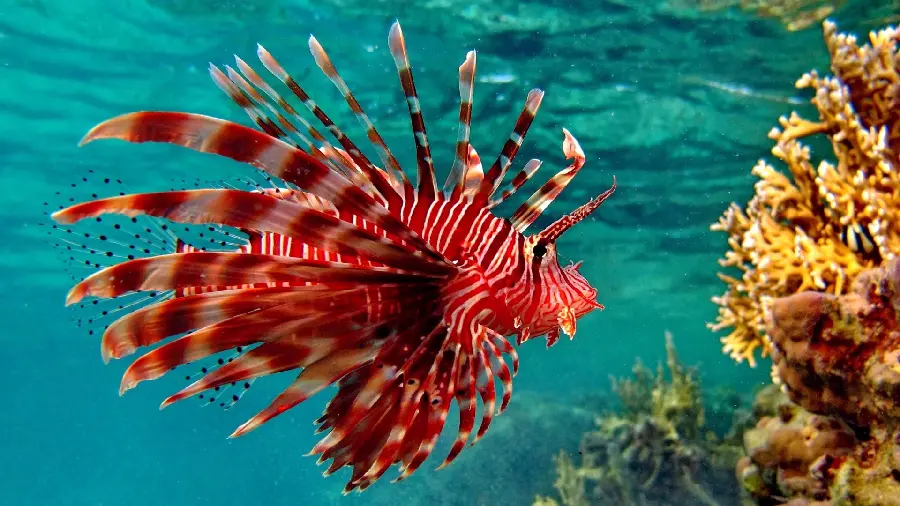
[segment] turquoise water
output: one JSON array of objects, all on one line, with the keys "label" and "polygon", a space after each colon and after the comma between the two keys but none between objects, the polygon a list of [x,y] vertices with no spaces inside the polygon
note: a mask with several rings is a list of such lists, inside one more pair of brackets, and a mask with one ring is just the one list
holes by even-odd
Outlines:
[{"label": "turquoise water", "polygon": [[[636,356],[652,364],[663,356],[663,331],[672,330],[685,363],[700,364],[704,384],[727,386],[748,394],[768,379],[767,362],[752,370],[721,355],[719,340],[704,327],[716,314],[708,298],[723,290],[715,275],[725,238],[707,229],[732,199],[744,203],[752,191],[749,170],[771,147],[765,135],[782,113],[811,110],[792,84],[807,69],[828,67],[818,27],[790,34],[772,21],[734,10],[703,13],[667,2],[435,2],[419,9],[400,1],[196,1],[6,0],[0,7],[0,175],[3,184],[1,211],[8,234],[0,246],[6,330],[0,332],[5,426],[0,436],[0,484],[5,504],[39,505],[362,504],[523,504],[536,493],[551,493],[553,452],[575,446],[584,424],[562,408],[608,390],[608,375],[627,375]],[[315,32],[405,167],[415,166],[408,120],[386,41],[388,26],[397,17],[402,21],[438,169],[449,168],[456,134],[456,70],[469,48],[479,50],[472,140],[483,156],[491,159],[507,136],[529,88],[542,87],[548,94],[518,161],[539,155],[545,162],[538,183],[566,164],[560,151],[561,126],[572,130],[587,153],[587,165],[577,180],[551,207],[544,222],[574,208],[618,178],[619,190],[592,221],[570,231],[559,246],[564,258],[585,261],[583,271],[608,309],[580,320],[577,337],[547,351],[539,340],[524,345],[512,405],[475,449],[465,451],[452,467],[435,474],[433,458],[412,478],[399,485],[380,483],[361,496],[340,497],[343,475],[323,480],[313,458],[302,456],[315,442],[311,422],[321,412],[324,394],[241,439],[225,440],[234,428],[269,402],[278,382],[268,384],[226,413],[187,402],[159,412],[156,403],[182,385],[169,378],[149,383],[119,399],[118,380],[127,363],[102,364],[97,341],[76,328],[62,302],[71,280],[35,224],[42,220],[43,203],[91,170],[145,190],[168,189],[176,179],[226,179],[246,175],[246,167],[168,146],[104,142],[77,149],[79,138],[98,121],[128,111],[156,109],[198,112],[246,123],[246,116],[209,82],[206,63],[230,64],[234,52],[249,60],[262,42],[355,139],[363,136],[332,85],[316,69],[306,49],[307,34]],[[890,13],[887,2],[849,2],[832,16],[842,30],[863,33],[878,26],[871,21]]]}]

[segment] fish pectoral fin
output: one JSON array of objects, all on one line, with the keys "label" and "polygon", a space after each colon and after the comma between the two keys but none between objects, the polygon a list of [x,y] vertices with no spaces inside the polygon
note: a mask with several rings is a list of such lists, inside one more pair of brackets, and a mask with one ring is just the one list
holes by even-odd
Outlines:
[{"label": "fish pectoral fin", "polygon": [[519,347],[525,342],[531,338],[530,328],[526,326],[520,326],[517,334],[516,343]]},{"label": "fish pectoral fin", "polygon": [[576,330],[576,316],[574,311],[570,307],[566,306],[561,309],[557,315],[557,321],[559,326],[563,333],[567,335],[570,339],[574,338]]},{"label": "fish pectoral fin", "polygon": [[556,327],[547,333],[547,349],[551,348],[553,345],[557,343],[560,337],[560,328]]}]

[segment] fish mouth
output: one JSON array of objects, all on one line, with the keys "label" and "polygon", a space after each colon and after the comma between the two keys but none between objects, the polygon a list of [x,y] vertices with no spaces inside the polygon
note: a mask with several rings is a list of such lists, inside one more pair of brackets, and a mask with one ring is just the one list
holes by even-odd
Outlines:
[{"label": "fish mouth", "polygon": [[596,289],[586,292],[580,289],[572,283],[567,281],[568,286],[569,286],[577,297],[570,304],[575,311],[575,314],[579,317],[583,316],[595,310],[601,310],[605,309],[604,305],[600,303],[596,300],[597,296],[597,291]]},{"label": "fish mouth", "polygon": [[604,305],[596,301],[596,296],[592,297],[584,297],[583,295],[582,299],[586,305],[583,311],[577,311],[578,316],[582,316],[591,312],[595,310],[601,310],[606,309]]}]

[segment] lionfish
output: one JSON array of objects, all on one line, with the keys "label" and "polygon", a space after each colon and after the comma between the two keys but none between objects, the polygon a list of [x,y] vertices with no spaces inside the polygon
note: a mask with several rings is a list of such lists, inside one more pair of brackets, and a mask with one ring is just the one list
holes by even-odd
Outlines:
[{"label": "lionfish", "polygon": [[[240,437],[334,384],[338,389],[317,421],[318,432],[329,431],[309,453],[331,461],[325,476],[347,466],[353,470],[344,492],[366,489],[397,463],[400,481],[414,473],[432,452],[454,400],[459,411],[458,434],[441,468],[453,461],[471,438],[473,445],[509,403],[519,359],[509,337],[517,343],[546,334],[548,349],[564,334],[574,337],[577,318],[603,306],[596,301],[596,291],[579,272],[580,263],[561,267],[555,245],[561,235],[595,211],[615,190],[615,177],[609,189],[534,235],[523,234],[582,168],[586,158],[576,139],[564,129],[563,152],[573,163],[553,176],[507,219],[492,213],[536,173],[542,162],[532,159],[507,185],[501,186],[542,101],[543,91],[533,89],[498,157],[486,171],[469,140],[477,53],[470,51],[459,69],[459,124],[454,161],[440,190],[400,25],[390,29],[389,45],[407,102],[415,144],[417,183],[411,182],[317,40],[310,36],[309,48],[318,67],[340,91],[378,153],[383,167],[375,166],[261,45],[256,53],[263,66],[292,92],[338,142],[334,146],[245,61],[236,57],[236,68],[209,66],[213,82],[248,114],[259,130],[204,115],[175,112],[137,112],[116,117],[93,127],[80,144],[100,139],[169,143],[249,164],[268,176],[271,187],[222,187],[125,194],[78,203],[52,213],[56,231],[74,235],[65,225],[107,214],[126,217],[115,228],[122,236],[82,234],[104,245],[132,240],[123,254],[78,244],[73,237],[58,243],[69,251],[125,260],[108,266],[84,261],[99,270],[80,281],[68,294],[66,305],[106,299],[119,307],[102,313],[118,316],[103,332],[101,345],[104,362],[159,344],[133,362],[124,373],[119,394],[182,365],[219,356],[215,363],[191,377],[197,379],[164,401],[161,407],[194,396],[214,398],[223,388],[237,389],[227,402],[229,408],[258,377],[299,370],[295,380],[266,407],[230,435]],[[208,234],[228,238],[199,248],[173,235],[174,224],[208,226]],[[129,220],[157,220],[161,227],[126,232]],[[172,239],[166,252],[143,247],[167,233]],[[147,297],[124,304],[123,297],[150,293]],[[475,431],[478,398],[482,404],[480,427]],[[497,408],[497,379],[502,387],[501,405]]]}]

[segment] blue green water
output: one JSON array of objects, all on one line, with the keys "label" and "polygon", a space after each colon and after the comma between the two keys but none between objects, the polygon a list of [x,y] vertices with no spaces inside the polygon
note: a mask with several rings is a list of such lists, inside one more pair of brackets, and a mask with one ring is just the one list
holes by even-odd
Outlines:
[{"label": "blue green water", "polygon": [[[749,170],[771,147],[765,133],[790,110],[810,111],[792,84],[806,70],[828,66],[819,27],[789,34],[778,23],[732,9],[707,13],[665,2],[567,2],[447,1],[417,8],[406,2],[337,0],[324,1],[6,0],[0,6],[0,208],[6,234],[0,245],[0,305],[6,314],[0,340],[3,429],[0,433],[0,502],[13,505],[390,504],[516,505],[537,493],[549,494],[553,468],[547,454],[577,444],[578,425],[559,408],[608,390],[608,375],[627,375],[636,356],[652,364],[663,356],[663,331],[672,330],[685,363],[700,364],[704,385],[730,386],[748,395],[769,378],[765,361],[754,371],[721,355],[718,338],[704,327],[716,314],[708,297],[720,293],[716,261],[726,247],[724,237],[707,230],[731,200],[745,202],[752,192]],[[396,485],[379,483],[364,495],[340,498],[344,475],[323,480],[313,458],[302,456],[315,442],[311,422],[320,412],[325,395],[287,413],[247,437],[227,441],[224,436],[267,403],[276,387],[264,387],[227,413],[187,403],[157,412],[158,401],[182,385],[166,379],[146,384],[119,399],[116,387],[126,363],[101,364],[98,342],[76,329],[62,303],[71,280],[34,224],[42,219],[43,203],[89,170],[149,189],[168,189],[173,179],[232,178],[245,174],[241,165],[167,146],[108,142],[77,148],[76,143],[94,123],[124,112],[153,109],[190,111],[246,122],[246,117],[211,84],[206,63],[231,63],[233,52],[250,59],[260,41],[302,80],[305,87],[355,138],[363,135],[330,83],[315,68],[305,46],[309,32],[321,41],[405,167],[415,166],[403,99],[386,45],[387,29],[397,17],[402,22],[438,167],[449,168],[456,134],[456,70],[468,49],[479,50],[478,70],[484,81],[476,85],[472,142],[486,158],[501,147],[530,87],[543,87],[548,93],[519,160],[538,155],[546,162],[539,183],[563,165],[560,127],[568,127],[580,140],[589,161],[577,180],[548,211],[548,220],[574,208],[618,176],[619,190],[592,221],[567,234],[560,247],[564,258],[585,261],[583,270],[607,308],[581,320],[577,337],[547,351],[538,339],[524,346],[509,419],[543,418],[546,431],[524,430],[499,420],[482,444],[487,450],[468,449],[450,469],[435,474],[433,458],[409,481]],[[877,27],[872,20],[890,14],[889,2],[851,1],[833,16],[841,29],[863,33]]]}]

